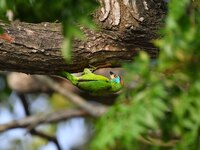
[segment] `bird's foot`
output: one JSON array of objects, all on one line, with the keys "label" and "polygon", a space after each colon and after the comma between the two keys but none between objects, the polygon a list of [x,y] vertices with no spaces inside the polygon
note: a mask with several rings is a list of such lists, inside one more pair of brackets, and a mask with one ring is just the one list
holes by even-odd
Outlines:
[{"label": "bird's foot", "polygon": [[98,68],[92,65],[89,65],[90,68],[89,68],[92,73],[98,69]]}]

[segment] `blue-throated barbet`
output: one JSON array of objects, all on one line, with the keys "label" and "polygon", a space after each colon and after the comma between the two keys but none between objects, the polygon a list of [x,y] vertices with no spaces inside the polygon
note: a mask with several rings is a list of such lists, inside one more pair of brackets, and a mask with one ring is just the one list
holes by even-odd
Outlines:
[{"label": "blue-throated barbet", "polygon": [[123,86],[123,82],[122,78],[118,75],[117,75],[110,71],[110,78],[112,79],[108,79],[107,77],[100,75],[92,73],[89,68],[85,68],[83,73],[81,76],[77,77],[65,71],[60,72],[59,75],[63,77],[68,79],[72,84],[76,86],[80,89],[89,93],[93,95],[105,95],[114,93],[119,91]]}]

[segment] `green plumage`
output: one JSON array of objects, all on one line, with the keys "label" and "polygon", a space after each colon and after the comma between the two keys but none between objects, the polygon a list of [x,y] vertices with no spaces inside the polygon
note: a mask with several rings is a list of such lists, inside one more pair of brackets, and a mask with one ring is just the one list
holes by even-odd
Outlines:
[{"label": "green plumage", "polygon": [[121,82],[116,81],[113,79],[111,79],[111,80],[104,76],[95,74],[91,72],[88,68],[85,68],[83,73],[82,75],[78,77],[74,76],[67,72],[63,71],[58,74],[63,77],[68,79],[72,84],[76,86],[80,89],[93,95],[103,95],[110,94],[114,93],[118,91],[122,88],[122,86]]}]

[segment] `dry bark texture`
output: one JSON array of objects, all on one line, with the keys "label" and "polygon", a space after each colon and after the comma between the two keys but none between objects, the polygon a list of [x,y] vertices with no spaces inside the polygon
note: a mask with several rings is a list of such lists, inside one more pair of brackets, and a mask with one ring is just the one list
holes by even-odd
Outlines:
[{"label": "dry bark texture", "polygon": [[20,22],[15,22],[8,24],[0,22],[0,26],[4,29],[5,34],[0,36],[0,70],[14,71],[27,73],[30,74],[54,74],[58,71],[62,70],[66,70],[70,72],[77,72],[90,65],[101,67],[113,67],[120,66],[122,62],[126,62],[132,60],[135,55],[142,49],[148,52],[152,58],[158,56],[158,50],[149,42],[153,39],[158,38],[157,31],[161,27],[166,11],[164,2],[157,0],[100,0],[101,6],[94,14],[94,19],[96,23],[100,28],[98,31],[93,31],[83,28],[82,29],[86,36],[86,39],[81,41],[77,40],[74,41],[72,62],[67,65],[62,56],[60,50],[63,40],[61,29],[61,24],[57,23],[44,23],[36,24]]}]

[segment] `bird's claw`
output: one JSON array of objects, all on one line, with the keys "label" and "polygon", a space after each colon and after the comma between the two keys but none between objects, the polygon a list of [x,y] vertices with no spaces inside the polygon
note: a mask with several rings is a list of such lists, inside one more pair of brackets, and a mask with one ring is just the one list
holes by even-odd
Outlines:
[{"label": "bird's claw", "polygon": [[89,64],[89,67],[91,68],[89,68],[91,72],[93,72],[97,70],[98,68],[94,66]]}]

